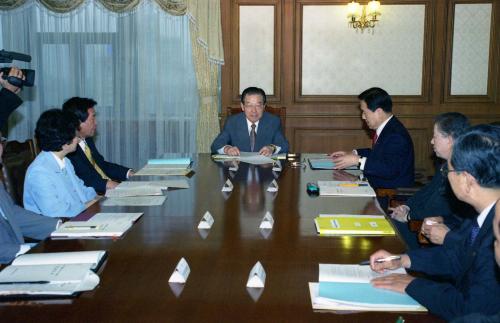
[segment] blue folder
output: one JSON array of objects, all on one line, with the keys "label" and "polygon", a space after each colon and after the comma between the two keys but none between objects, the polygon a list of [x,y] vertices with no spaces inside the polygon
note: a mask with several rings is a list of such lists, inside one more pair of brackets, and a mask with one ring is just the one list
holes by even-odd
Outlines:
[{"label": "blue folder", "polygon": [[363,303],[371,305],[400,305],[417,306],[420,304],[407,294],[402,294],[397,292],[376,288],[369,283],[355,283],[333,282],[319,282],[319,296],[322,297],[345,302]]}]

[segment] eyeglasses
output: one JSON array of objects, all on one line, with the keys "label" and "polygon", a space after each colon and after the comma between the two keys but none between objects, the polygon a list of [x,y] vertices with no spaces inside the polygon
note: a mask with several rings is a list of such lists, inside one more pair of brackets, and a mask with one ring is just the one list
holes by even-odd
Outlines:
[{"label": "eyeglasses", "polygon": [[441,174],[445,177],[447,177],[449,173],[454,172],[459,173],[464,171],[460,170],[449,170],[448,168],[444,167],[443,166],[440,170]]}]

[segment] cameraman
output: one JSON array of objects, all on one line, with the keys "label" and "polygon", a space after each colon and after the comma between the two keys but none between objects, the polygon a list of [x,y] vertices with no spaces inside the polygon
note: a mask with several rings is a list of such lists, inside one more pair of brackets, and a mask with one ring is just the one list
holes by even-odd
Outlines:
[{"label": "cameraman", "polygon": [[[13,85],[3,78],[3,72],[0,72],[0,85],[3,87],[0,91],[0,125],[3,127],[7,122],[9,116],[16,108],[20,106],[23,102],[17,95],[21,90],[21,88]],[[25,79],[25,77],[20,69],[12,67],[9,73],[9,77],[13,76],[23,80]]]}]

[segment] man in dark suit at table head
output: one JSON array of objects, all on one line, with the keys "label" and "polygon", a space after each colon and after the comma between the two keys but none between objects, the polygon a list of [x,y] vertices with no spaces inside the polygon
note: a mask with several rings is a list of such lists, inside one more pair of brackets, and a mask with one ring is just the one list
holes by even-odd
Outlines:
[{"label": "man in dark suit at table head", "polygon": [[363,92],[359,95],[361,116],[369,128],[374,131],[372,148],[357,149],[352,152],[338,151],[331,154],[337,169],[343,169],[352,166],[358,166],[374,188],[393,188],[414,186],[414,152],[412,140],[406,128],[392,113],[392,100],[389,94],[383,89],[374,87]]},{"label": "man in dark suit at table head", "polygon": [[251,152],[258,152],[262,155],[268,156],[278,153],[284,153],[288,152],[289,144],[282,132],[281,123],[279,118],[269,113],[264,111],[266,106],[266,94],[262,89],[255,87],[249,87],[242,92],[241,99],[241,108],[243,112],[229,117],[226,122],[222,131],[213,142],[211,146],[212,153],[225,154],[235,156],[240,155],[240,151]]},{"label": "man in dark suit at table head", "polygon": [[92,99],[86,98],[74,97],[63,103],[63,110],[71,112],[75,114],[80,122],[78,134],[81,140],[75,152],[67,156],[71,161],[75,169],[76,175],[83,180],[86,186],[93,187],[99,194],[104,194],[107,189],[113,189],[118,185],[120,181],[124,181],[134,174],[131,169],[117,164],[106,161],[96,148],[93,138],[95,134],[97,125],[95,107],[97,103]]},{"label": "man in dark suit at table head", "polygon": [[384,250],[379,250],[370,257],[371,266],[373,270],[380,272],[386,269],[394,269],[402,267],[431,276],[427,278],[418,278],[408,275],[394,274],[372,280],[373,286],[408,294],[430,311],[448,320],[471,313],[478,313],[489,315],[497,313],[500,306],[500,281],[493,251],[493,233],[492,224],[495,211],[495,205],[500,197],[500,128],[488,125],[480,125],[471,128],[457,139],[453,146],[452,156],[448,163],[447,177],[457,198],[473,206],[478,213],[477,217],[465,220],[455,233],[463,238],[452,244],[410,251],[399,259],[386,261],[380,260],[392,255]]}]

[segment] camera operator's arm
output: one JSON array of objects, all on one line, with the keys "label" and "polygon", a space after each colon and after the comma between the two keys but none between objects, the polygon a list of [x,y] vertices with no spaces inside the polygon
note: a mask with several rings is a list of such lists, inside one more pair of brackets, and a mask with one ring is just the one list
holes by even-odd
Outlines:
[{"label": "camera operator's arm", "polygon": [[[23,102],[17,95],[22,89],[11,84],[5,79],[3,79],[3,72],[0,72],[0,85],[3,87],[0,91],[0,128],[2,128],[10,115],[16,108],[20,106]],[[12,67],[9,73],[9,76],[14,76],[19,78],[24,79],[22,71],[14,67]]]}]

